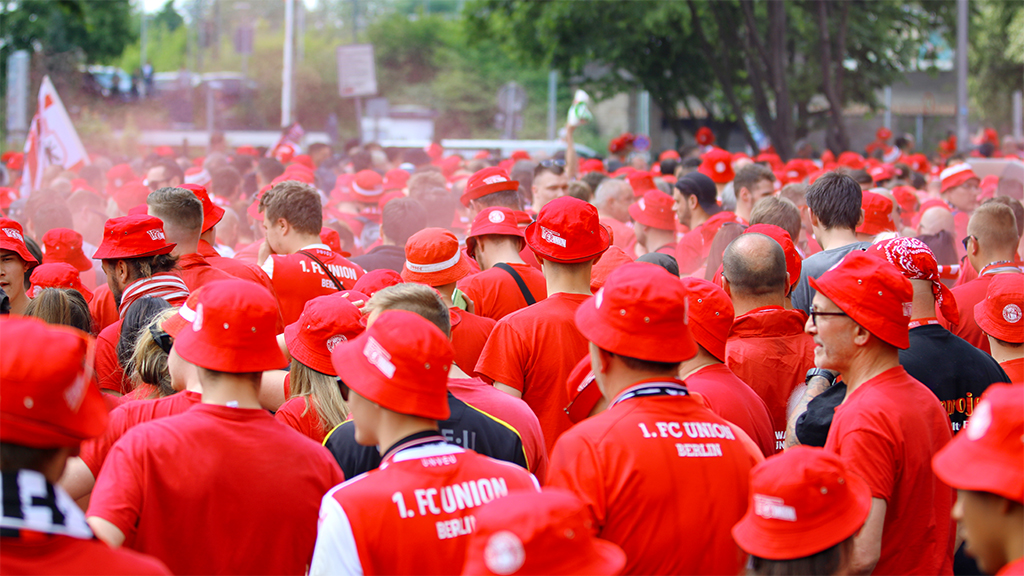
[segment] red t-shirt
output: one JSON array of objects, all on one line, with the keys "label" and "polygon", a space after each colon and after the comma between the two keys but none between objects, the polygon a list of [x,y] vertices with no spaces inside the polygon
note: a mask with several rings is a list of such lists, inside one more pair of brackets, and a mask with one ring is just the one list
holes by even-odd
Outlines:
[{"label": "red t-shirt", "polygon": [[708,257],[712,241],[723,224],[730,222],[739,222],[734,212],[722,211],[712,216],[703,223],[684,235],[677,245],[675,253],[681,276],[687,276],[702,266]]},{"label": "red t-shirt", "polygon": [[1000,364],[1004,371],[1007,375],[1011,383],[1015,383],[1024,382],[1024,358],[1018,358],[1016,359],[1009,360]]},{"label": "red t-shirt", "polygon": [[180,276],[188,288],[190,292],[196,290],[200,287],[213,281],[238,279],[236,277],[224,271],[214,267],[201,255],[197,253],[192,253],[179,256],[178,264]]},{"label": "red t-shirt", "polygon": [[996,574],[996,576],[1024,576],[1024,556],[1003,566]]},{"label": "red t-shirt", "polygon": [[546,477],[548,462],[548,457],[542,430],[537,417],[525,402],[499,390],[477,378],[448,380],[448,389],[458,399],[484,413],[511,426],[519,433],[526,455],[529,470],[543,483]]},{"label": "red t-shirt", "polygon": [[123,395],[131,391],[131,383],[127,378],[117,356],[117,347],[120,337],[122,321],[119,317],[111,324],[102,329],[96,339],[94,363],[94,369],[97,376],[100,389],[112,390]]},{"label": "red t-shirt", "polygon": [[181,414],[148,422],[129,431],[111,450],[93,490],[88,515],[109,520],[126,535],[125,546],[152,555],[165,563],[176,574],[305,574],[311,557],[316,536],[316,519],[321,496],[344,479],[332,456],[323,448],[276,421],[265,410],[233,408],[202,403]]},{"label": "red t-shirt", "polygon": [[726,364],[738,377],[749,385],[764,401],[769,411],[776,439],[776,449],[781,451],[787,425],[786,416],[787,404],[795,388],[805,382],[807,370],[814,367],[814,346],[813,337],[803,331],[806,317],[802,312],[772,306],[758,308],[736,318],[726,345]]},{"label": "red t-shirt", "polygon": [[4,575],[126,575],[170,575],[168,568],[157,559],[127,549],[112,549],[101,541],[83,539],[62,535],[46,535],[34,533],[37,537],[29,541],[22,538],[6,537],[0,538],[0,567]]},{"label": "red t-shirt", "polygon": [[675,383],[645,382],[624,391],[608,409],[577,424],[559,439],[552,455],[548,485],[573,491],[587,506],[595,536],[617,543],[625,551],[627,560],[621,574],[741,574],[746,558],[731,537],[731,528],[744,515],[747,505],[749,472],[756,462],[726,422],[691,396],[654,395],[622,398],[637,389],[652,385],[679,385]]},{"label": "red t-shirt", "polygon": [[557,293],[534,305],[508,315],[498,322],[484,348],[476,367],[477,374],[492,382],[499,382],[522,392],[523,399],[532,409],[539,419],[549,453],[558,437],[573,425],[564,411],[569,402],[566,381],[579,359],[588,353],[588,342],[576,328],[574,317],[577,307],[590,296],[581,294]]},{"label": "red t-shirt", "polygon": [[637,240],[633,228],[627,224],[620,221],[612,217],[600,218],[600,223],[611,229],[613,245],[617,246],[628,254],[634,254],[634,250]]},{"label": "red t-shirt", "polygon": [[232,258],[221,257],[207,241],[199,240],[199,252],[211,266],[228,273],[237,278],[254,282],[264,287],[271,294],[275,295],[273,284],[270,278],[260,267],[255,264]]},{"label": "red t-shirt", "polygon": [[274,416],[277,421],[297,431],[316,442],[322,444],[326,434],[323,428],[315,406],[310,397],[306,396],[299,396],[288,400],[278,408]]},{"label": "red t-shirt", "polygon": [[[992,354],[987,336],[977,323],[974,316],[974,307],[986,298],[988,287],[995,274],[985,273],[992,267],[985,267],[977,278],[960,286],[953,287],[952,292],[959,308],[960,322],[956,325],[951,325],[939,312],[937,315],[942,326],[946,328],[951,332],[988,354]],[[998,269],[1009,269],[1008,265]],[[1024,282],[1023,276],[1020,282]]]},{"label": "red t-shirt", "polygon": [[82,443],[79,456],[90,470],[94,477],[98,477],[107,455],[115,443],[129,430],[139,424],[185,412],[201,402],[201,394],[186,390],[166,397],[152,400],[142,400],[124,403],[111,411],[107,428],[103,435],[96,438],[87,440]]},{"label": "red t-shirt", "polygon": [[[509,273],[499,268],[493,267],[487,270],[466,278],[459,284],[459,288],[474,302],[474,314],[497,320],[519,309],[526,307],[527,303],[518,285]],[[547,295],[546,281],[543,274],[528,264],[511,263],[510,265],[522,278],[535,301],[542,301]]]},{"label": "red t-shirt", "polygon": [[717,363],[702,368],[685,378],[686,386],[693,392],[697,392],[703,397],[708,408],[726,420],[739,426],[755,443],[766,458],[777,452],[775,436],[767,406],[761,398],[744,382],[735,375],[725,364]]},{"label": "red t-shirt", "polygon": [[951,422],[934,394],[898,365],[860,385],[836,409],[824,448],[839,455],[847,469],[861,476],[868,484],[873,497],[887,501],[880,558],[873,571],[878,574],[951,574],[955,532],[950,513],[954,500],[954,491],[936,477],[930,465],[934,454],[952,438]]},{"label": "red t-shirt", "polygon": [[[320,264],[304,254],[296,253],[284,255],[270,255],[262,269],[271,277],[280,308],[284,324],[289,325],[298,319],[306,302],[318,296],[333,294],[339,290]],[[342,285],[342,290],[351,290],[360,276],[364,273],[362,268],[330,250],[326,245],[316,244],[303,249],[316,255],[328,268]]]},{"label": "red t-shirt", "polygon": [[495,326],[495,320],[467,312],[454,307],[450,309],[451,333],[451,340],[455,353],[454,362],[468,374],[475,375],[473,369],[477,364],[488,338]]},{"label": "red t-shirt", "polygon": [[120,317],[118,307],[108,285],[105,283],[98,286],[93,292],[93,298],[89,303],[89,308],[93,323],[92,330],[97,334],[111,324],[118,321]]}]

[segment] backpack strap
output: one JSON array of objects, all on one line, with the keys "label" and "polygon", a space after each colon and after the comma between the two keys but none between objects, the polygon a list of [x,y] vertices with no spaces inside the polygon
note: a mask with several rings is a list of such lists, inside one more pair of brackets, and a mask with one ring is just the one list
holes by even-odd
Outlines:
[{"label": "backpack strap", "polygon": [[519,288],[528,306],[536,303],[536,300],[530,291],[521,275],[511,266],[506,263],[498,263],[493,266],[500,269],[512,276]]},{"label": "backpack strap", "polygon": [[320,265],[323,270],[332,281],[339,292],[345,290],[342,284],[330,270],[327,265],[323,262],[313,253],[307,250],[300,250],[298,253],[302,254],[310,258]]}]

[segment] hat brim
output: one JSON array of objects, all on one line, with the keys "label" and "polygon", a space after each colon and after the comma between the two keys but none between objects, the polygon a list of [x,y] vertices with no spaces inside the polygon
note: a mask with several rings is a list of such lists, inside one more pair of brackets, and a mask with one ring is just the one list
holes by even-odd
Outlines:
[{"label": "hat brim", "polygon": [[647,335],[635,330],[623,330],[604,321],[595,305],[596,297],[590,297],[579,306],[575,313],[575,325],[584,337],[602,349],[615,354],[652,362],[672,363],[685,361],[693,357],[698,350],[689,330],[684,329],[676,330],[674,339],[667,339],[662,335]]},{"label": "hat brim", "polygon": [[599,231],[599,245],[595,246],[591,249],[586,250],[584,254],[568,257],[570,258],[556,256],[548,250],[541,248],[539,226],[535,220],[526,228],[524,236],[527,244],[535,254],[541,258],[558,263],[569,264],[582,263],[599,258],[609,247],[611,243],[611,234],[607,227],[602,224]]},{"label": "hat brim", "polygon": [[[983,300],[974,306],[976,324],[986,333],[997,339],[1007,342],[1014,343],[1020,343],[1024,342],[1024,323],[1015,325],[1015,329],[1008,327],[1000,321],[988,307],[987,302]],[[951,294],[943,294],[944,298],[951,297]]]},{"label": "hat brim", "polygon": [[176,243],[170,243],[159,249],[142,253],[119,252],[113,247],[108,246],[105,248],[101,245],[91,259],[101,260],[122,259],[129,259],[168,254],[174,250]]},{"label": "hat brim", "polygon": [[0,250],[7,250],[15,253],[25,262],[30,265],[36,265],[39,263],[24,244],[17,243],[13,241],[0,241]]},{"label": "hat brim", "polygon": [[288,363],[277,344],[276,339],[266,339],[266,345],[256,348],[233,345],[230,339],[224,339],[215,347],[203,338],[197,337],[187,337],[188,331],[179,331],[174,344],[176,350],[183,359],[199,367],[214,371],[229,373],[252,373],[285,368]]},{"label": "hat brim", "polygon": [[519,181],[508,180],[478,187],[471,190],[466,190],[459,199],[464,207],[469,207],[470,201],[478,199],[490,194],[503,191],[519,190]]},{"label": "hat brim", "polygon": [[905,349],[909,348],[909,330],[902,330],[897,334],[884,337],[866,326],[863,318],[851,312],[852,308],[851,303],[843,299],[843,295],[835,291],[823,287],[812,277],[808,277],[809,285],[816,291],[821,293],[834,303],[853,320],[867,329],[876,337],[883,341],[900,349]]},{"label": "hat brim", "polygon": [[67,263],[75,267],[78,271],[83,272],[93,269],[93,262],[80,250],[71,255],[65,260],[60,260],[54,257],[47,258],[47,254],[44,254],[43,261],[44,264],[63,262]]},{"label": "hat brim", "polygon": [[209,219],[204,219],[202,230],[202,233],[206,233],[215,226],[222,220],[225,213],[225,210],[219,206],[213,204],[213,208],[211,211]]},{"label": "hat brim", "polygon": [[338,375],[329,355],[313,349],[299,335],[301,328],[301,317],[300,320],[289,325],[284,328],[285,341],[291,357],[312,370],[335,377]]},{"label": "hat brim", "polygon": [[56,423],[19,417],[5,412],[0,420],[0,437],[4,437],[4,442],[16,444],[32,448],[44,449],[77,446],[86,440],[100,436],[106,430],[108,422],[108,412],[103,396],[95,382],[87,383],[85,395],[76,416],[77,421],[74,428],[68,428]]},{"label": "hat brim", "polygon": [[472,270],[467,258],[461,257],[454,265],[447,269],[435,272],[414,272],[404,265],[401,274],[404,281],[413,283],[424,284],[433,287],[442,286],[456,282],[467,276]]},{"label": "hat brim", "polygon": [[954,489],[987,492],[995,494],[1016,502],[1024,504],[1024,480],[1021,475],[1019,463],[1005,453],[979,443],[970,441],[963,433],[958,435],[932,458],[932,468],[939,479]]}]

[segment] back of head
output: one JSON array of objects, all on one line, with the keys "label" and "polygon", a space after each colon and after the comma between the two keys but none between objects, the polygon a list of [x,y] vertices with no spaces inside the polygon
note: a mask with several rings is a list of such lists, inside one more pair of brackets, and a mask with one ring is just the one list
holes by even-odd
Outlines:
[{"label": "back of head", "polygon": [[449,338],[451,334],[451,322],[449,310],[437,292],[428,286],[412,283],[403,283],[384,288],[376,292],[367,304],[366,309],[368,314],[378,314],[391,310],[404,310],[419,315],[433,324]]},{"label": "back of head", "polygon": [[425,170],[416,172],[410,176],[407,182],[407,186],[410,197],[416,198],[426,192],[435,188],[446,188],[447,182],[443,175],[438,170]]},{"label": "back of head", "polygon": [[180,165],[172,159],[168,158],[161,158],[150,167],[163,167],[163,180],[165,183],[175,179],[180,183],[184,183],[184,172]]},{"label": "back of head", "polygon": [[714,182],[707,176],[698,172],[691,172],[680,178],[678,180],[675,186],[684,197],[695,196],[702,210],[710,216],[719,212],[720,208],[717,202],[717,189]]},{"label": "back of head", "polygon": [[998,196],[984,201],[982,205],[992,202],[1004,204],[1010,207],[1014,214],[1016,221],[1018,236],[1024,237],[1024,205],[1019,201],[1009,196]]},{"label": "back of head", "polygon": [[519,182],[519,188],[525,199],[531,196],[532,185],[537,164],[530,160],[518,160],[513,165],[509,174],[511,180]]},{"label": "back of head", "polygon": [[784,185],[779,194],[780,198],[788,200],[798,207],[805,206],[806,204],[806,195],[809,185],[801,183],[792,183]]},{"label": "back of head", "polygon": [[64,201],[54,197],[51,201],[36,207],[29,215],[36,238],[40,239],[50,230],[54,228],[73,228],[73,221],[71,213]]},{"label": "back of head", "polygon": [[281,162],[274,158],[265,158],[260,159],[257,166],[257,171],[265,183],[269,183],[283,173],[285,168]]},{"label": "back of head", "polygon": [[120,339],[117,345],[118,360],[122,367],[128,366],[137,339],[141,331],[147,329],[148,325],[157,314],[170,308],[168,301],[157,297],[145,296],[133,302],[125,313],[121,327]]},{"label": "back of head", "polygon": [[174,393],[167,364],[169,354],[165,348],[170,342],[170,336],[160,328],[164,321],[177,313],[174,309],[166,308],[155,313],[146,325],[139,330],[133,343],[129,359],[125,365],[125,372],[137,383],[143,383],[156,388],[150,398],[163,397]]},{"label": "back of head", "polygon": [[723,224],[714,237],[710,246],[708,258],[706,262],[705,279],[711,281],[723,261],[724,252],[728,245],[743,234],[747,227],[741,224],[734,222],[728,222]]},{"label": "back of head", "polygon": [[976,238],[980,246],[989,254],[1009,256],[1017,250],[1019,238],[1017,221],[1012,209],[1007,205],[997,202],[991,202],[980,206],[971,217],[967,229],[968,234]]},{"label": "back of head", "polygon": [[594,194],[594,204],[599,210],[606,208],[609,203],[614,201],[622,195],[624,190],[628,190],[632,196],[632,188],[628,182],[624,180],[609,178],[605,178],[598,186]]},{"label": "back of head", "polygon": [[852,178],[836,171],[827,173],[818,178],[808,189],[806,195],[807,205],[825,229],[847,229],[851,231],[855,230],[861,218],[862,191],[860,185]]},{"label": "back of head", "polygon": [[149,214],[158,218],[163,222],[168,242],[183,243],[193,242],[200,237],[203,221],[203,210],[202,203],[192,191],[182,188],[166,187],[151,193],[146,200],[149,207]]},{"label": "back of head", "polygon": [[799,233],[801,229],[801,221],[799,209],[790,201],[784,198],[769,196],[759,201],[754,207],[751,213],[750,220],[750,225],[761,224],[771,224],[779,227],[788,232],[792,240],[799,239]]},{"label": "back of head", "polygon": [[774,181],[775,179],[774,175],[770,169],[762,164],[751,163],[743,166],[736,172],[733,180],[734,188],[737,192],[743,188],[750,190],[758,183],[763,180]]},{"label": "back of head", "polygon": [[323,212],[320,196],[312,186],[295,181],[287,181],[279,183],[266,192],[260,200],[260,210],[270,222],[276,222],[280,219],[287,221],[290,226],[302,234],[319,235],[323,225]]},{"label": "back of head", "polygon": [[238,170],[230,166],[219,168],[211,173],[211,183],[210,194],[228,199],[233,201],[237,197],[240,191],[240,186],[242,182],[242,177]]},{"label": "back of head", "polygon": [[86,300],[78,290],[61,288],[47,288],[36,294],[27,307],[25,315],[38,318],[50,324],[56,324],[74,327],[87,333],[92,333],[92,320]]},{"label": "back of head", "polygon": [[776,294],[783,296],[787,291],[785,254],[778,242],[768,236],[757,233],[748,233],[741,236],[728,245],[723,256],[723,272],[735,297],[739,295],[750,296],[762,296]]},{"label": "back of head", "polygon": [[427,212],[421,203],[415,199],[403,197],[392,200],[386,204],[382,212],[382,230],[387,239],[397,246],[404,246],[409,237],[426,227],[427,221]]}]

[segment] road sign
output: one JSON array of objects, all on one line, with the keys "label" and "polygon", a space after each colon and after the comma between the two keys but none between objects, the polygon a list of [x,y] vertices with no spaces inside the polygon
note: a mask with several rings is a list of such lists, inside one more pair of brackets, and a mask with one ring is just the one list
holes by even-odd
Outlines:
[{"label": "road sign", "polygon": [[27,50],[14,51],[8,58],[7,65],[7,108],[6,119],[8,132],[23,135],[28,130],[29,124],[28,108],[29,102],[29,66],[30,56]]},{"label": "road sign", "polygon": [[353,44],[337,47],[339,95],[344,98],[368,96],[377,95],[377,85],[373,45],[368,44]]}]

